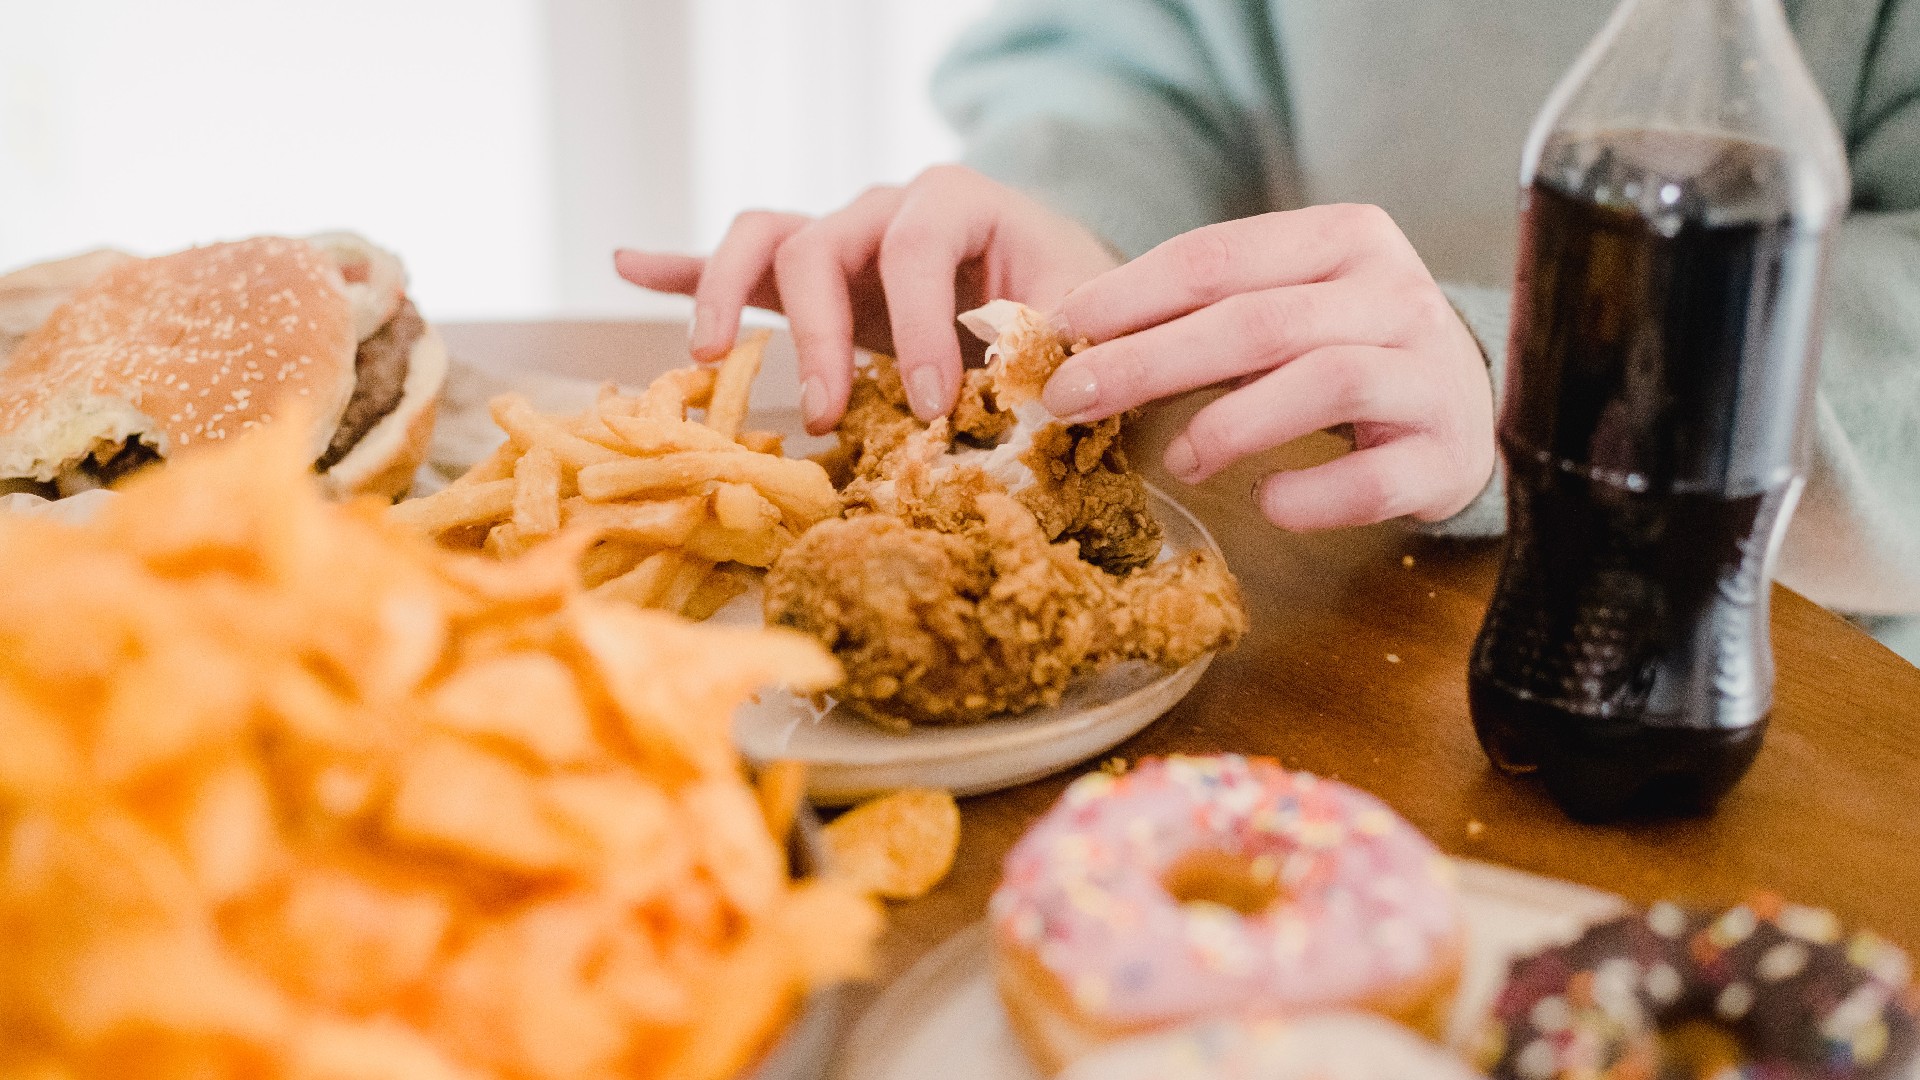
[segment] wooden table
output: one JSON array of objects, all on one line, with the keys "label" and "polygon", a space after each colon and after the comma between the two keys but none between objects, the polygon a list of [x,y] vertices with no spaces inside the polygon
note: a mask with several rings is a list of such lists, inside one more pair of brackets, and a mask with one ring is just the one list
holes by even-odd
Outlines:
[{"label": "wooden table", "polygon": [[[1158,451],[1198,403],[1186,401],[1151,415],[1132,432],[1137,460],[1213,529],[1244,589],[1253,629],[1237,650],[1219,659],[1189,697],[1157,723],[1113,752],[1125,758],[1179,751],[1256,753],[1365,788],[1386,800],[1448,852],[1589,884],[1643,902],[1667,896],[1720,905],[1759,888],[1830,907],[1920,954],[1920,672],[1852,626],[1784,588],[1775,592],[1774,638],[1778,667],[1777,705],[1766,745],[1751,773],[1710,818],[1597,827],[1570,822],[1535,787],[1493,771],[1474,738],[1465,704],[1465,663],[1497,569],[1498,545],[1425,542],[1392,525],[1309,536],[1282,534],[1257,516],[1247,492],[1258,474],[1326,454],[1327,445],[1309,440],[1190,489],[1171,481],[1158,469]],[[1071,773],[963,802],[962,851],[949,879],[922,900],[895,905],[881,955],[881,986],[929,949],[982,915],[1006,851],[1078,771]],[[497,366],[562,351],[577,372],[639,362],[684,332],[677,327],[613,324],[454,327],[448,334],[456,353]]]}]

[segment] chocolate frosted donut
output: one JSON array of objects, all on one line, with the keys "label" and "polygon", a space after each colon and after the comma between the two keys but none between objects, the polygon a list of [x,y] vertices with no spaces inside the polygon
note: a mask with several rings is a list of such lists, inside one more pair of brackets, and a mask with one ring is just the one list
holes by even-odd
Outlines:
[{"label": "chocolate frosted donut", "polygon": [[1832,913],[1763,898],[1713,916],[1690,912],[1669,903],[1594,926],[1573,943],[1517,960],[1484,1032],[1481,1060],[1495,1080],[1552,1080],[1575,1077],[1603,1080],[1645,1080],[1663,1074],[1660,1032],[1691,1021],[1709,1021],[1737,1041],[1742,1075],[1777,1080],[1889,1080],[1906,1075],[1916,1056],[1917,1040],[1907,958],[1898,948],[1867,932],[1846,933]]}]

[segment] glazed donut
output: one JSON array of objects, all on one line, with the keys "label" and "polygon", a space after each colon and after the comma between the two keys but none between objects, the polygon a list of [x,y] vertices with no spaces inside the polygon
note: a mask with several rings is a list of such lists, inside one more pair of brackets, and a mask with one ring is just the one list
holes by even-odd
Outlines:
[{"label": "glazed donut", "polygon": [[1762,898],[1713,916],[1665,903],[1594,926],[1572,943],[1516,960],[1484,1031],[1479,1057],[1496,1080],[1548,1080],[1577,1077],[1593,1080],[1649,1080],[1664,1073],[1662,1032],[1688,1022],[1706,1021],[1722,1035],[1714,1064],[1772,1080],[1876,1080],[1906,1075],[1916,1057],[1916,1031],[1907,959],[1897,948],[1869,933],[1845,933],[1832,913]]},{"label": "glazed donut", "polygon": [[1221,756],[1149,759],[1119,778],[1098,772],[1081,777],[1011,851],[990,906],[998,988],[1015,1030],[1039,1064],[1051,1072],[1113,1040],[1211,1018],[1271,1019],[1340,1006],[1376,1012],[1436,1033],[1458,978],[1465,936],[1452,866],[1421,834],[1368,794],[1260,759]]},{"label": "glazed donut", "polygon": [[1308,1016],[1295,1021],[1230,1022],[1210,1021],[1171,1032],[1138,1036],[1099,1048],[1067,1070],[1061,1080],[1417,1080],[1484,1080],[1457,1057],[1401,1026],[1373,1014],[1338,1012]]}]

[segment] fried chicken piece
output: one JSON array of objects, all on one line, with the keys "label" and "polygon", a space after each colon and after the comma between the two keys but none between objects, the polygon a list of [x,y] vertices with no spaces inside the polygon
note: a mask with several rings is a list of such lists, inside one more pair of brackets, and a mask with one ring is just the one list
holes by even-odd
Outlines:
[{"label": "fried chicken piece", "polygon": [[766,621],[807,632],[829,646],[848,671],[836,696],[885,726],[970,723],[1059,701],[1071,681],[1125,659],[1144,660],[1173,669],[1236,641],[1246,630],[1246,618],[1232,577],[1216,554],[1197,551],[1118,578],[1083,560],[1074,541],[1051,543],[1028,508],[1005,494],[986,492],[974,497],[974,519],[960,531],[944,532],[878,513],[825,522],[812,528],[784,553],[766,579]]},{"label": "fried chicken piece", "polygon": [[928,425],[913,418],[894,361],[879,356],[857,372],[839,439],[854,477],[845,491],[851,508],[887,514],[950,532],[973,518],[973,495],[986,489],[1009,492],[1033,513],[1049,540],[1076,540],[1083,559],[1116,574],[1150,564],[1160,551],[1163,534],[1149,511],[1145,483],[1129,466],[1120,439],[1120,416],[1090,424],[1068,424],[1049,414],[1040,399],[1046,381],[1068,354],[1068,348],[1034,312],[1002,300],[963,317],[971,329],[991,342],[986,368],[968,371],[954,414]]}]

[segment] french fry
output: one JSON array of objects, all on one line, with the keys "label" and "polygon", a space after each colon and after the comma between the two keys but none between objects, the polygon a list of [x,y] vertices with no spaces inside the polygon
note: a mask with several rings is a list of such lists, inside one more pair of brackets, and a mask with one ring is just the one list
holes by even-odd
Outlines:
[{"label": "french fry", "polygon": [[703,500],[692,496],[635,504],[594,502],[579,496],[564,499],[560,509],[566,527],[592,529],[604,538],[663,547],[677,546],[684,543],[705,515]]},{"label": "french fry", "polygon": [[609,429],[616,433],[626,446],[639,453],[649,455],[691,450],[733,451],[740,448],[737,443],[702,425],[690,421],[642,416],[605,415],[601,419]]},{"label": "french fry", "polygon": [[785,843],[806,792],[807,767],[803,760],[783,759],[767,763],[759,769],[755,778],[755,793],[770,835],[778,842]]},{"label": "french fry", "polygon": [[[442,495],[405,504],[393,517],[435,536],[443,547],[477,550],[500,559],[524,557],[563,531],[576,534],[578,579],[588,588],[643,606],[656,606],[704,620],[752,585],[755,570],[771,565],[799,532],[839,511],[839,495],[816,463],[784,459],[778,434],[742,431],[749,393],[771,335],[759,331],[745,336],[720,365],[667,371],[637,395],[624,394],[614,383],[603,384],[591,406],[570,416],[543,416],[523,395],[503,394],[488,403],[495,422],[506,432],[507,440]],[[702,420],[689,420],[688,408],[705,408]]]},{"label": "french fry", "polygon": [[514,523],[507,521],[493,526],[489,529],[482,548],[485,553],[497,559],[514,559],[526,554],[532,546],[531,539],[523,535]]},{"label": "french fry", "polygon": [[654,551],[648,546],[615,541],[597,544],[584,553],[580,560],[580,578],[587,588],[594,589],[629,572]]},{"label": "french fry", "polygon": [[838,512],[841,503],[824,470],[816,463],[800,459],[775,458],[760,454],[690,451],[651,458],[625,459],[581,468],[577,478],[581,494],[596,501],[610,501],[648,492],[691,489],[706,481],[748,483],[761,491],[797,528],[805,528]]},{"label": "french fry", "polygon": [[771,331],[762,329],[739,341],[719,365],[707,412],[706,427],[731,440],[741,432],[747,412],[751,383],[759,372],[766,346],[771,337]]},{"label": "french fry", "polygon": [[776,432],[768,431],[747,431],[740,434],[736,440],[738,444],[754,453],[766,454],[778,457],[784,455],[784,443],[783,436]]},{"label": "french fry", "polygon": [[697,525],[682,544],[687,552],[717,562],[735,562],[749,567],[768,568],[791,542],[791,535],[778,525],[766,524],[747,530],[730,529],[716,521],[708,520]]},{"label": "french fry", "polygon": [[660,606],[658,602],[675,581],[682,567],[683,556],[675,552],[661,551],[648,555],[641,559],[628,570],[593,587],[593,592],[600,597],[620,600],[642,607]]},{"label": "french fry", "polygon": [[729,565],[720,565],[705,580],[681,609],[681,614],[694,621],[705,621],[735,598],[746,592],[751,586],[754,576],[750,569]]},{"label": "french fry", "polygon": [[569,433],[559,424],[535,411],[523,396],[508,394],[495,398],[490,404],[490,411],[495,421],[523,452],[537,446],[545,446],[571,468],[576,469],[599,463],[618,462],[624,458],[620,453]]},{"label": "french fry", "polygon": [[675,369],[657,378],[641,396],[641,405],[637,414],[661,420],[685,420],[688,407],[698,407],[709,401],[715,384],[716,372],[711,366]]},{"label": "french fry", "polygon": [[438,534],[459,526],[485,523],[505,517],[512,509],[515,483],[510,478],[452,487],[422,498],[403,501],[388,511],[389,519],[428,535]]},{"label": "french fry", "polygon": [[464,487],[484,482],[512,478],[515,463],[522,451],[509,440],[505,440],[488,455],[451,482],[450,487]]},{"label": "french fry", "polygon": [[605,422],[600,407],[596,407],[569,419],[563,425],[563,429],[570,434],[617,452],[624,452],[627,444]]},{"label": "french fry", "polygon": [[712,496],[712,507],[715,520],[724,528],[740,531],[756,531],[777,524],[781,517],[779,509],[750,485],[723,482],[716,484]]},{"label": "french fry", "polygon": [[682,553],[676,572],[657,597],[654,606],[666,611],[681,613],[714,570],[717,560],[701,557],[694,553]]},{"label": "french fry", "polygon": [[514,496],[512,510],[512,524],[520,538],[532,539],[548,535],[558,530],[561,523],[560,495],[561,465],[553,451],[544,446],[537,446],[524,453],[514,467]]}]

